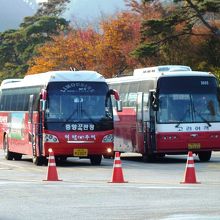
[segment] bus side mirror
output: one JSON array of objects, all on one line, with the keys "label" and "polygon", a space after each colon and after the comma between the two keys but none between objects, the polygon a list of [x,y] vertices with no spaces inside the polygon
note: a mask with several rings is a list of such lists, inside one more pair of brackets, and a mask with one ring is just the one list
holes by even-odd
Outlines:
[{"label": "bus side mirror", "polygon": [[116,108],[117,112],[122,112],[123,108],[122,110],[122,101],[120,99],[118,91],[111,89],[109,91],[110,96],[111,95],[113,95],[116,101]]},{"label": "bus side mirror", "polygon": [[150,90],[149,92],[149,96],[150,104],[153,110],[154,111],[158,111],[159,105],[157,95],[155,90]]},{"label": "bus side mirror", "polygon": [[117,112],[122,112],[123,108],[122,110],[122,101],[121,100],[117,100],[116,103],[116,108]]},{"label": "bus side mirror", "polygon": [[41,112],[46,110],[46,100],[40,99],[40,110]]},{"label": "bus side mirror", "polygon": [[40,106],[40,110],[41,112],[46,110],[46,105],[47,91],[44,89],[42,89],[41,92]]}]

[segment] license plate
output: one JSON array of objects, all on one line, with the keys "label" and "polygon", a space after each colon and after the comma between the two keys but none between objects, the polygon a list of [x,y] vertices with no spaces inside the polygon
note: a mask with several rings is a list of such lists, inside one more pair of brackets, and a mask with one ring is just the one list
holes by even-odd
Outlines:
[{"label": "license plate", "polygon": [[200,143],[189,143],[188,145],[188,149],[191,150],[195,150],[200,149],[201,146]]},{"label": "license plate", "polygon": [[84,157],[88,156],[88,149],[74,149],[73,151],[73,155],[77,157]]}]

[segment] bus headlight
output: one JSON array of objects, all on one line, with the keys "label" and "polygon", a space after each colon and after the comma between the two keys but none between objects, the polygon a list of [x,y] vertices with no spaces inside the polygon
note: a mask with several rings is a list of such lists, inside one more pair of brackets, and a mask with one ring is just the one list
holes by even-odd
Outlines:
[{"label": "bus headlight", "polygon": [[111,148],[107,148],[107,153],[110,153],[108,154],[112,153],[112,149]]},{"label": "bus headlight", "polygon": [[114,138],[113,139],[113,134],[109,134],[109,135],[104,136],[102,142],[105,143],[109,143],[113,142]]},{"label": "bus headlight", "polygon": [[44,142],[49,143],[59,143],[59,142],[58,138],[54,135],[50,134],[44,134]]}]

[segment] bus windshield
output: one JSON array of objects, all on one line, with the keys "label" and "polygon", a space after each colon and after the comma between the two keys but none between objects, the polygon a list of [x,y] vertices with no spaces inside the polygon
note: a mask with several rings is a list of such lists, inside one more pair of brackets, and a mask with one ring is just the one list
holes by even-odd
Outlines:
[{"label": "bus windshield", "polygon": [[[217,85],[213,77],[206,77],[205,79],[201,77],[196,77],[193,79],[187,80],[187,77],[177,80],[177,76],[175,79],[167,77],[165,80],[160,82],[159,93],[159,109],[157,113],[157,123],[177,123],[177,127],[181,123],[199,123],[203,122],[210,126],[210,122],[220,122],[220,102],[219,98],[217,94]],[[193,81],[193,83],[188,83]]]},{"label": "bus windshield", "polygon": [[88,122],[92,123],[97,122],[101,120],[112,120],[113,116],[111,102],[111,100],[108,94],[108,87],[106,83],[101,82],[58,82],[60,83],[53,82],[48,85],[48,96],[47,107],[45,117],[46,121],[51,122],[55,122],[59,121],[66,122]]}]

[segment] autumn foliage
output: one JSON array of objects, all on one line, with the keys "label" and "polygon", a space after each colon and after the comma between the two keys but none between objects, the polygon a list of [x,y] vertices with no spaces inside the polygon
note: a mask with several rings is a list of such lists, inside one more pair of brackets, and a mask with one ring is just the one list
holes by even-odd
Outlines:
[{"label": "autumn foliage", "polygon": [[[214,71],[219,70],[220,47],[219,34],[219,19],[215,19],[215,10],[210,14],[211,6],[206,14],[201,8],[201,13],[197,14],[196,6],[189,0],[187,4],[172,4],[164,7],[159,0],[149,1],[125,0],[130,10],[102,20],[99,25],[99,30],[90,27],[83,29],[76,27],[72,27],[71,31],[54,36],[51,41],[49,41],[38,48],[37,53],[28,63],[28,74],[32,74],[54,70],[67,70],[71,68],[81,70],[94,70],[99,72],[106,77],[112,77],[117,75],[128,74],[136,68],[149,66],[178,64],[191,66],[194,70]],[[208,24],[206,20],[207,15],[209,15]],[[205,1],[195,1],[199,2],[208,3]]]},{"label": "autumn foliage", "polygon": [[72,31],[66,35],[62,34],[58,36],[54,36],[52,41],[45,44],[41,47],[38,50],[39,55],[31,61],[31,66],[29,69],[28,73],[31,74],[53,70],[66,70],[71,68],[80,69],[90,69],[90,66],[94,58],[93,53],[95,50],[94,48],[97,42],[99,42],[99,36],[93,31],[89,29],[85,31],[82,30]]},{"label": "autumn foliage", "polygon": [[140,24],[140,18],[133,13],[126,12],[120,14],[115,18],[104,20],[100,23],[100,32],[95,31],[91,28],[73,30],[66,35],[62,34],[53,37],[53,41],[45,44],[38,49],[38,56],[34,57],[29,63],[30,67],[27,74],[33,74],[53,70],[66,70],[72,68],[81,70],[85,69],[90,70],[95,70],[101,73],[106,77],[110,77],[128,71],[134,67],[138,62],[130,54],[135,48],[139,42]]}]

